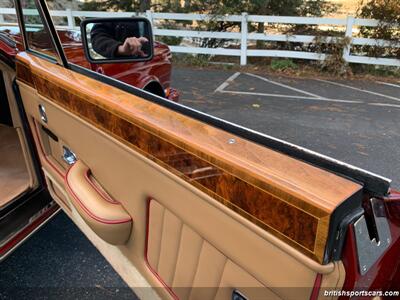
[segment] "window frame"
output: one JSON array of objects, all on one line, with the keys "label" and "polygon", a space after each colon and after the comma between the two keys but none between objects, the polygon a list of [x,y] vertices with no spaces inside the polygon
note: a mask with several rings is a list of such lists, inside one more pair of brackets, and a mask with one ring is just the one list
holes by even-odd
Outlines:
[{"label": "window frame", "polygon": [[23,9],[20,1],[16,0],[15,3],[18,20],[20,31],[22,35],[24,47],[26,52],[30,53],[46,60],[53,63],[57,63],[67,68],[68,68],[68,62],[67,60],[57,33],[54,26],[48,9],[47,4],[44,0],[34,0],[35,5],[38,12],[43,25],[47,32],[50,36],[50,41],[55,51],[55,57],[48,55],[34,49],[29,46],[29,41],[27,37],[26,27],[24,17]]}]

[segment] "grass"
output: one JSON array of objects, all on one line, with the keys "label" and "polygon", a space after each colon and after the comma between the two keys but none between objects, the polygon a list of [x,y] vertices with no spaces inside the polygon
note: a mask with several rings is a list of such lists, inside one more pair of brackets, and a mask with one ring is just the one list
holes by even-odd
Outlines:
[{"label": "grass", "polygon": [[367,65],[355,64],[351,64],[351,67],[355,75],[368,75],[378,77],[392,77],[398,79],[400,78],[400,68],[398,67],[383,66]]},{"label": "grass", "polygon": [[208,55],[201,55],[181,54],[174,54],[173,57],[173,64],[176,65],[190,66],[201,67],[205,67],[209,65],[210,63],[210,56]]},{"label": "grass", "polygon": [[267,73],[271,74],[286,75],[293,77],[322,78],[356,78],[361,79],[365,78],[378,80],[384,78],[398,82],[400,78],[400,68],[392,67],[368,65],[356,64],[350,64],[349,69],[352,71],[341,75],[325,70],[321,70],[321,63],[317,61],[312,61],[284,59],[259,58],[251,57],[247,66],[239,66],[239,58],[235,57],[216,56],[204,55],[178,54],[173,54],[173,66],[189,67],[193,67],[201,69],[205,68],[209,69],[228,70],[263,74]]},{"label": "grass", "polygon": [[291,60],[292,59],[273,59],[271,62],[270,66],[272,70],[277,71],[295,70],[298,69],[298,65]]}]

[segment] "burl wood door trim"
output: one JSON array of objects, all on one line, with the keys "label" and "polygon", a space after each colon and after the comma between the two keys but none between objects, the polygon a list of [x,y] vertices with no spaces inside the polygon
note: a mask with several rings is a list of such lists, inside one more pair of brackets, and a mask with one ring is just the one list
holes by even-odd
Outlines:
[{"label": "burl wood door trim", "polygon": [[[330,217],[338,206],[363,188],[358,184],[285,155],[261,146],[128,93],[80,74],[25,53],[20,53],[17,62],[17,78],[37,89],[38,93],[112,136],[173,173],[249,220],[322,264],[328,236]],[[237,141],[233,144],[227,142],[233,138]]]}]

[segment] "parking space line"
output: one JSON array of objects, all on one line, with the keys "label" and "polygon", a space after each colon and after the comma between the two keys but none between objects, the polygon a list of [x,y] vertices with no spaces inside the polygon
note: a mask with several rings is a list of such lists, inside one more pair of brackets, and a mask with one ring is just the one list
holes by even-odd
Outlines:
[{"label": "parking space line", "polygon": [[381,103],[369,103],[369,105],[376,106],[385,107],[389,107],[400,108],[400,105],[391,104]]},{"label": "parking space line", "polygon": [[[384,103],[365,103],[365,101],[359,100],[353,100],[335,99],[323,97],[300,89],[298,89],[282,83],[274,81],[258,75],[249,73],[243,73],[244,74],[284,88],[298,92],[308,96],[285,95],[281,94],[262,93],[254,92],[241,91],[237,91],[225,90],[235,79],[239,77],[242,73],[238,72],[236,72],[223,82],[213,93],[221,93],[239,95],[249,95],[267,97],[284,98],[290,100],[310,100],[315,101],[336,102],[340,103],[363,104],[374,106],[387,107],[400,108],[400,105]],[[386,98],[396,101],[400,101],[400,98],[398,98],[383,94],[363,89],[332,81],[325,80],[321,79],[314,79],[314,80],[326,83],[351,89]],[[400,88],[400,85],[393,84],[384,82],[377,82],[381,84],[397,87]]]},{"label": "parking space line", "polygon": [[229,86],[229,84],[233,82],[241,73],[239,72],[237,72],[235,73],[226,80],[219,86],[217,88],[214,92],[214,93],[218,92],[222,92],[225,88]]},{"label": "parking space line", "polygon": [[303,90],[292,87],[288,85],[271,80],[261,76],[249,73],[244,73],[247,75],[252,77],[257,78],[266,82],[292,90],[315,98],[324,98],[320,96]]},{"label": "parking space line", "polygon": [[320,79],[314,79],[318,81],[327,83],[355,90],[362,92],[363,92],[377,96],[383,97],[389,99],[400,102],[400,98],[398,98],[383,94],[371,91],[358,88],[351,86],[350,86],[336,82]]},{"label": "parking space line", "polygon": [[379,84],[390,86],[400,88],[400,85],[390,83],[382,82],[378,81]]},{"label": "parking space line", "polygon": [[316,97],[298,96],[287,95],[275,94],[261,93],[253,92],[235,91],[223,90],[219,92],[221,93],[225,93],[241,95],[251,95],[267,97],[283,98],[290,99],[297,99],[301,100],[302,99],[306,100],[323,101],[331,102],[348,103],[361,104],[365,103],[363,101],[353,100],[348,100],[334,99],[321,97],[317,98]]}]

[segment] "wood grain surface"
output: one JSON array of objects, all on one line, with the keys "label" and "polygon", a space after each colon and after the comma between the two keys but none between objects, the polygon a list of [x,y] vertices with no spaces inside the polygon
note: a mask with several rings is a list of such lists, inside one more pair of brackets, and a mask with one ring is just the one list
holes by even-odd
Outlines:
[{"label": "wood grain surface", "polygon": [[[321,263],[327,241],[330,217],[337,207],[362,188],[360,185],[336,175],[208,125],[108,85],[26,53],[19,53],[17,65],[17,78],[21,81],[35,86],[39,94],[49,99],[159,164],[252,222],[286,242],[308,256]],[[232,138],[235,142],[229,143]]]}]

